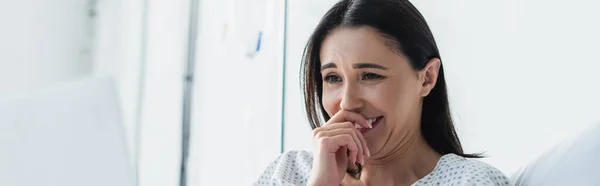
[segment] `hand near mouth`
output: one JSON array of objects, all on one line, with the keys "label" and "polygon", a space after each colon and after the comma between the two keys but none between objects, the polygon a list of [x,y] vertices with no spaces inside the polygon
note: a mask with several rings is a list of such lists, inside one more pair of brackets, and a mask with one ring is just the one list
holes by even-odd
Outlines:
[{"label": "hand near mouth", "polygon": [[316,128],[313,132],[313,139],[315,143],[315,148],[313,164],[313,169],[309,181],[309,185],[339,185],[343,179],[349,166],[356,163],[364,164],[364,157],[370,155],[366,142],[360,130],[373,128],[371,123],[375,122],[375,119],[367,120],[360,114],[348,111],[341,110],[332,117],[324,126]]}]

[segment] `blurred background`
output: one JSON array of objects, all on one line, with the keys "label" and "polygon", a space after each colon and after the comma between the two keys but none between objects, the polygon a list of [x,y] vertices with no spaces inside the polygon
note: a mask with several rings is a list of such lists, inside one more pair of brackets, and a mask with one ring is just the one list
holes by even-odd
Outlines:
[{"label": "blurred background", "polygon": [[[108,76],[114,79],[124,144],[137,186],[180,186],[182,151],[189,152],[186,185],[250,185],[281,152],[291,150],[312,150],[311,134],[302,104],[299,74],[301,56],[308,37],[322,16],[336,1],[332,0],[112,0],[22,0],[0,2],[0,98],[7,98],[90,76]],[[428,22],[437,40],[445,67],[452,111],[459,135],[467,152],[485,152],[488,157],[482,160],[510,175],[564,140],[578,134],[600,119],[600,61],[596,55],[600,49],[600,12],[596,11],[600,1],[516,0],[492,1],[468,0],[412,0]],[[182,143],[187,130],[189,125],[189,150]],[[10,138],[1,138],[0,144],[10,143]]]}]

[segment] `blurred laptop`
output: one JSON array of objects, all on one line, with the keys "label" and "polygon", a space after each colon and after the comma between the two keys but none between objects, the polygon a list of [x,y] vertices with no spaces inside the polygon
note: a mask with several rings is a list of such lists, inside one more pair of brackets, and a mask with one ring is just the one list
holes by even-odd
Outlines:
[{"label": "blurred laptop", "polygon": [[118,106],[115,87],[111,79],[106,77],[91,77],[55,86],[26,95],[0,100],[0,185],[5,186],[136,186],[135,171],[127,153],[126,144]]}]

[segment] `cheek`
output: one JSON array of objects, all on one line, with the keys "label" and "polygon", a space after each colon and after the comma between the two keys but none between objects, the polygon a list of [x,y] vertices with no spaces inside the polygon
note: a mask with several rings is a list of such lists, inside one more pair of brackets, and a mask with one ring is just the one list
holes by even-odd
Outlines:
[{"label": "cheek", "polygon": [[366,96],[373,106],[377,107],[375,108],[383,109],[387,112],[393,111],[390,109],[395,109],[397,103],[401,102],[401,97],[402,93],[399,89],[398,86],[394,86],[382,85],[377,88],[374,89],[372,88],[368,90]]},{"label": "cheek", "polygon": [[418,89],[411,84],[407,82],[403,83],[398,83],[398,81],[394,81],[397,83],[390,84],[392,83],[382,84],[380,88],[375,89],[371,91],[370,99],[379,107],[386,110],[389,114],[400,115],[404,115],[408,111],[416,104],[417,104],[419,99],[418,94]]},{"label": "cheek", "polygon": [[391,101],[396,100],[390,95],[393,95],[394,90],[391,89],[391,88],[384,85],[378,85],[374,87],[365,87],[364,93],[364,97],[365,99],[369,104],[377,109],[388,109]]},{"label": "cheek", "polygon": [[323,106],[328,114],[330,115],[328,116],[333,116],[339,109],[339,105],[340,101],[339,99],[336,91],[331,89],[330,87],[324,87],[326,86],[323,87],[322,102]]}]

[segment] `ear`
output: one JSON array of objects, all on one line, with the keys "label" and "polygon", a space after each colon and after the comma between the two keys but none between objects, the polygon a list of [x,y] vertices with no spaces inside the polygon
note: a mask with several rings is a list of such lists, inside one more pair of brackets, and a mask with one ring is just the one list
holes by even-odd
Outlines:
[{"label": "ear", "polygon": [[420,71],[421,89],[420,96],[422,97],[426,97],[431,91],[435,86],[438,78],[440,66],[441,66],[441,62],[439,58],[434,58],[429,61],[428,62],[426,66]]}]

